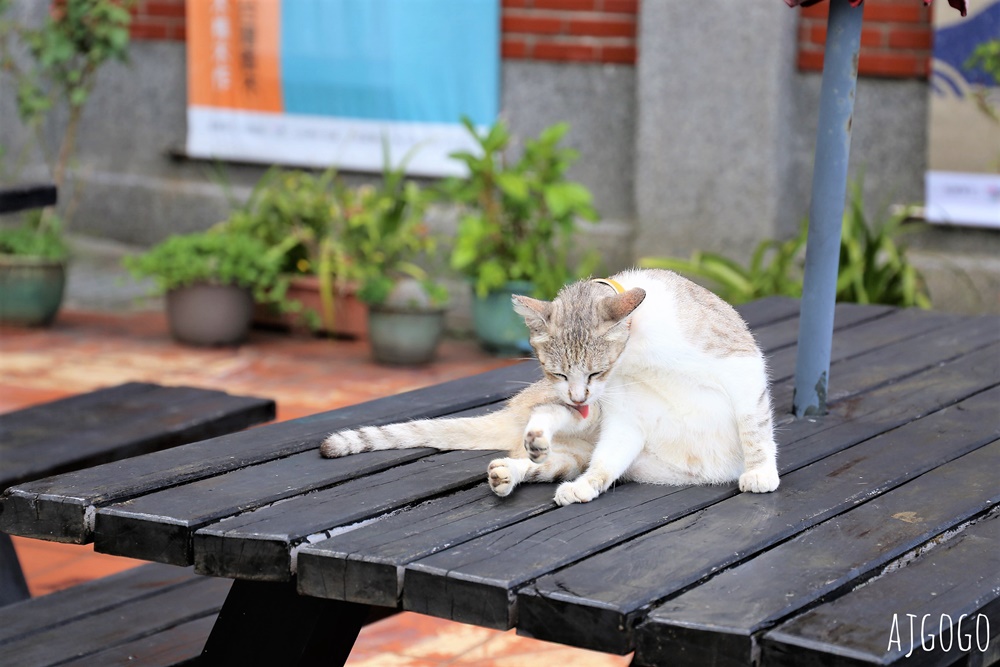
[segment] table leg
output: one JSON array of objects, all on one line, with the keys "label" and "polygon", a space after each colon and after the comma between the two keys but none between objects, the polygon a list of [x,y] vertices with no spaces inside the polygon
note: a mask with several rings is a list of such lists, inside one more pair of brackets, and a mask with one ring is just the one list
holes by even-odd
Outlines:
[{"label": "table leg", "polygon": [[233,585],[204,648],[199,665],[344,665],[361,628],[367,620],[370,612],[368,605],[298,595],[295,582],[260,582],[237,580]]},{"label": "table leg", "polygon": [[30,595],[18,558],[11,539],[6,533],[0,532],[0,606],[28,599]]}]

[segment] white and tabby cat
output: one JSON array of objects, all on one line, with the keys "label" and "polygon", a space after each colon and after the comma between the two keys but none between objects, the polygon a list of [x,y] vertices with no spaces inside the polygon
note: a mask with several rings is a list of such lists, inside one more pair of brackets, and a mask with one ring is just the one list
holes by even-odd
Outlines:
[{"label": "white and tabby cat", "polygon": [[503,410],[480,417],[424,420],[333,433],[322,443],[321,454],[330,458],[363,451],[429,446],[440,449],[508,449],[511,456],[490,462],[487,480],[496,494],[506,496],[521,482],[566,480],[555,492],[558,505],[591,501],[619,479],[658,484],[688,484],[738,482],[742,491],[769,492],[779,487],[770,402],[764,358],[746,325],[733,308],[707,290],[670,271],[630,269],[607,280],[583,281],[566,286],[552,303],[515,295],[514,309],[524,317],[545,377],[514,396]]}]

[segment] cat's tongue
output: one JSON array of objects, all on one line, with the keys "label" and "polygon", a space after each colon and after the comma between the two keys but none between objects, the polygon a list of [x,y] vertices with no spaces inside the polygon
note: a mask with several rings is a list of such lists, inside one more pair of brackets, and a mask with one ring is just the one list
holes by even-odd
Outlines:
[{"label": "cat's tongue", "polygon": [[571,407],[579,412],[582,418],[586,419],[589,414],[589,405],[573,405]]}]

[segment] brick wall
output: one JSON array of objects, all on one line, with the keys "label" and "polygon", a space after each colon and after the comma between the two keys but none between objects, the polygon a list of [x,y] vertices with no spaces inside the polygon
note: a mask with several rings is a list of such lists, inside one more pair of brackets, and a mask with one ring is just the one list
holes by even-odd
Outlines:
[{"label": "brick wall", "polygon": [[[929,73],[933,34],[930,23],[930,9],[918,0],[866,0],[864,4],[864,19],[862,29],[859,74],[868,76],[902,78],[927,78]],[[824,2],[810,7],[800,9],[798,69],[808,71],[822,69],[828,3]]]},{"label": "brick wall", "polygon": [[[636,59],[636,26],[639,0],[502,0],[502,58],[517,59],[635,64]],[[139,0],[134,15],[131,38],[153,40],[185,40],[185,0]]]},{"label": "brick wall", "polygon": [[[503,59],[635,64],[637,56],[637,25],[640,0],[502,0],[502,55]],[[918,0],[866,0],[859,71],[860,75],[905,78],[927,78],[932,42],[929,10]],[[132,30],[132,39],[185,40],[185,0],[138,0]],[[824,2],[796,10],[800,12],[798,68],[805,71],[821,71],[828,4]]]},{"label": "brick wall", "polygon": [[502,0],[502,58],[510,59],[634,64],[636,60],[638,0]]},{"label": "brick wall", "polygon": [[133,12],[133,20],[130,33],[133,39],[184,41],[186,36],[185,0],[138,0]]}]

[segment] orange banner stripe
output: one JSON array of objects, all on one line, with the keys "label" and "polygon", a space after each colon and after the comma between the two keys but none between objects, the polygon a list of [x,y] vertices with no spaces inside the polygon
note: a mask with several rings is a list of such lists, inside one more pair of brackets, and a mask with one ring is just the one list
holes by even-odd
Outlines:
[{"label": "orange banner stripe", "polygon": [[283,108],[280,73],[280,18],[281,0],[196,0],[187,2],[188,97],[190,105],[243,110],[281,112]]}]

